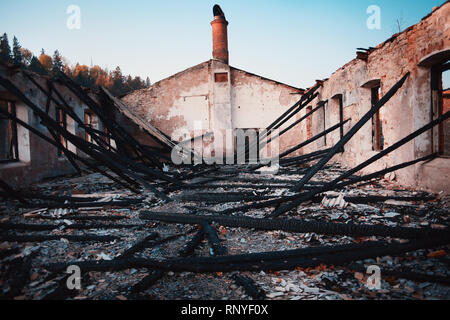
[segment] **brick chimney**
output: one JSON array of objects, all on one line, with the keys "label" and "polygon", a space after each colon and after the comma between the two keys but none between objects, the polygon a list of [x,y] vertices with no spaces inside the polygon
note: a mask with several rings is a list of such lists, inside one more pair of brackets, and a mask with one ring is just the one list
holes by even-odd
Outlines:
[{"label": "brick chimney", "polygon": [[214,20],[211,22],[213,34],[213,58],[221,61],[227,64],[229,63],[228,41],[227,30],[228,22],[225,18],[225,15],[219,5],[215,5],[213,9],[214,16]]}]

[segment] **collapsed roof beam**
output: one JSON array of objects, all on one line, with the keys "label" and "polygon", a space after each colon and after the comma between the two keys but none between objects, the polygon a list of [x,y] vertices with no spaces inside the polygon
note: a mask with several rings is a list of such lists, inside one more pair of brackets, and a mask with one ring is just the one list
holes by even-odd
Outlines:
[{"label": "collapsed roof beam", "polygon": [[[328,183],[321,188],[305,195],[306,194],[299,195],[296,200],[289,205],[293,208],[297,206],[303,202],[307,201],[316,195],[321,193],[335,189],[337,184],[341,181],[347,178],[360,171],[366,167],[409,142],[435,126],[450,118],[450,111],[445,114],[421,128],[412,133],[406,137],[402,139],[393,145],[382,151],[356,167],[348,171],[337,178],[333,181]],[[278,216],[282,214],[281,210],[277,210],[270,216]],[[430,155],[430,157],[435,157],[435,155]],[[421,159],[428,158],[426,157]]]},{"label": "collapsed roof beam", "polygon": [[[370,109],[350,130],[335,146],[333,146],[329,153],[324,156],[317,164],[308,171],[298,183],[293,190],[298,191],[302,189],[306,183],[312,179],[315,175],[318,172],[330,161],[333,156],[341,150],[350,140],[380,109],[382,107],[390,100],[403,85],[408,77],[409,77],[410,73],[408,72],[405,76],[396,83],[383,98]],[[284,213],[296,207],[295,202],[289,203],[282,206],[274,212],[274,215],[279,215]]]},{"label": "collapsed roof beam", "polygon": [[[93,170],[101,174],[124,187],[133,191],[137,192],[139,191],[132,186],[127,184],[113,176],[93,165],[90,162],[74,153],[68,149],[64,147],[65,152],[76,160],[82,163]],[[0,109],[0,113],[4,114],[10,118],[18,124],[25,128],[43,140],[47,142],[57,148],[61,148],[61,145],[57,143],[57,141],[51,139],[33,127],[29,125],[25,122],[21,120],[16,117],[12,117],[11,115],[3,113]]]},{"label": "collapsed roof beam", "polygon": [[408,72],[404,77],[395,84],[383,98],[370,109],[370,111],[365,114],[336,145],[332,149],[324,158],[320,160],[318,164],[311,169],[300,181],[295,188],[296,191],[299,191],[327,162],[347,144],[350,140],[378,111],[382,107],[388,102],[403,85],[407,78],[409,77],[410,73]]}]

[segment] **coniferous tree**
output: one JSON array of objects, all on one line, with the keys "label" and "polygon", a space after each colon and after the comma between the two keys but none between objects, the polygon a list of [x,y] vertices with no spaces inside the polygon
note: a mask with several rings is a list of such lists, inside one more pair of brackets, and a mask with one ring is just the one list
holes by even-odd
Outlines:
[{"label": "coniferous tree", "polygon": [[150,87],[151,86],[151,82],[149,77],[147,77],[146,80],[146,87]]},{"label": "coniferous tree", "polygon": [[124,84],[123,90],[122,90],[121,94],[132,91],[133,85],[134,85],[133,78],[132,79],[131,75],[128,75]]},{"label": "coniferous tree", "polygon": [[114,71],[113,71],[111,75],[113,84],[111,89],[114,95],[119,96],[123,93],[124,85],[124,78],[122,74],[121,70],[119,66],[118,65]]},{"label": "coniferous tree", "polygon": [[7,63],[12,63],[11,50],[9,43],[7,34],[5,32],[4,34],[1,38],[0,36],[0,61]]},{"label": "coniferous tree", "polygon": [[21,65],[23,62],[23,58],[21,50],[21,47],[17,38],[14,35],[13,42],[13,53],[12,60],[14,65]]},{"label": "coniferous tree", "polygon": [[62,59],[62,57],[57,49],[54,53],[53,58],[53,66],[52,73],[53,75],[57,75],[60,71],[61,72],[64,66]]},{"label": "coniferous tree", "polygon": [[48,74],[44,67],[41,64],[36,56],[33,56],[31,59],[30,64],[28,67],[28,69],[32,71],[42,75],[46,75]]}]

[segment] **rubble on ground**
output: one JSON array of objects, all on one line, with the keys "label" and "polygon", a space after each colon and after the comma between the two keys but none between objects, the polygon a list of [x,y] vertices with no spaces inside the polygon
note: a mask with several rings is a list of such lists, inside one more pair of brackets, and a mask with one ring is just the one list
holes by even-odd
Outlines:
[{"label": "rubble on ground", "polygon": [[[138,196],[96,173],[80,178],[60,178],[33,186],[29,191],[40,194],[92,198],[99,202],[113,202],[107,206],[68,209],[24,208],[16,201],[4,201],[0,207],[0,224],[57,225],[57,229],[39,231],[1,230],[2,235],[57,235],[59,240],[20,243],[4,241],[0,243],[1,265],[0,288],[2,297],[14,299],[110,299],[210,299],[239,300],[256,298],[249,295],[250,290],[237,283],[235,276],[251,279],[255,287],[264,292],[266,299],[289,300],[432,299],[450,299],[448,277],[448,247],[420,250],[397,256],[376,257],[339,266],[321,265],[314,268],[299,267],[294,270],[221,273],[163,272],[145,288],[138,292],[130,289],[155,271],[139,268],[132,268],[118,272],[82,272],[82,289],[70,292],[65,286],[67,274],[50,273],[44,266],[58,262],[100,260],[111,261],[119,259],[124,252],[154,232],[159,236],[134,253],[135,257],[166,259],[179,256],[179,251],[199,229],[195,226],[140,220],[140,211],[201,214],[216,213],[248,203],[252,196],[276,197],[289,194],[289,188],[302,176],[289,169],[281,168],[278,175],[261,175],[241,170],[221,185],[216,180],[202,183],[201,188],[177,190],[167,195],[177,201],[165,203],[146,190]],[[444,229],[448,227],[448,210],[449,198],[401,188],[388,180],[378,180],[358,186],[348,187],[339,192],[329,192],[322,195],[320,200],[304,203],[291,213],[291,218],[306,221],[326,221],[347,224],[369,224],[396,227]],[[214,228],[228,255],[289,250],[303,248],[359,243],[378,240],[378,237],[354,238],[347,236],[329,236],[312,233],[300,234],[278,231],[264,231],[220,226],[216,224]],[[364,270],[370,265],[380,266],[382,279],[380,290],[370,290],[367,286],[368,276]],[[331,181],[346,170],[337,166],[332,166],[316,175],[311,185],[323,181]],[[370,196],[412,199],[426,197],[427,201],[413,201],[389,200],[371,203],[352,203],[351,199]],[[119,240],[104,242],[90,241],[84,242],[68,241],[67,236],[85,235],[114,236]],[[206,237],[194,252],[194,256],[205,257],[213,254]],[[246,217],[261,218],[267,216],[271,210],[264,208],[245,211]],[[113,228],[71,229],[72,225],[92,223],[107,225],[114,224]],[[114,206],[114,201],[137,199],[136,203],[125,207]],[[411,278],[410,273],[428,276],[427,281]],[[224,176],[228,169],[222,168],[209,176]],[[383,270],[400,272],[397,276],[383,275]],[[387,241],[406,241],[387,237]],[[198,180],[208,180],[207,173]],[[235,199],[241,194],[245,200]],[[403,279],[401,270],[407,270]],[[201,200],[202,195],[210,201]],[[254,187],[248,188],[250,182]]]}]

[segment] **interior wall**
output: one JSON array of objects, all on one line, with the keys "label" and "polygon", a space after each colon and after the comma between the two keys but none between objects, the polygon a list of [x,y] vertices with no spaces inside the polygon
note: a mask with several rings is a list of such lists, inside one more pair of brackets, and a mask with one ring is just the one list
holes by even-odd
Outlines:
[{"label": "interior wall", "polygon": [[[368,61],[354,59],[331,75],[320,90],[320,95],[313,104],[328,99],[339,93],[343,94],[344,112],[344,119],[351,118],[351,124],[346,125],[346,132],[361,119],[364,114],[370,110],[371,104],[370,99],[371,91],[363,85],[378,78],[381,83],[381,96],[385,95],[393,85],[409,71],[410,75],[401,89],[397,93],[380,111],[386,148],[430,122],[431,95],[430,84],[430,67],[419,66],[421,60],[430,55],[450,49],[450,3],[446,3],[419,23],[376,47],[368,56]],[[422,163],[396,172],[398,182],[406,186],[417,187],[432,191],[449,193],[448,174],[450,170],[450,159],[440,158],[427,163]],[[424,134],[368,167],[364,172],[371,172],[418,158],[431,153],[432,149],[430,132]],[[372,124],[370,120],[348,143],[343,154],[339,154],[333,159],[349,167],[355,166],[376,154],[372,149]],[[311,152],[324,147],[318,141],[307,148],[303,152]],[[321,119],[316,116],[313,120],[313,128],[319,127]],[[335,113],[337,109],[331,108],[329,112]],[[338,130],[332,134],[333,137],[339,134]],[[327,127],[331,127],[331,121],[327,121]]]},{"label": "interior wall", "polygon": [[[0,178],[9,184],[13,187],[21,188],[33,183],[38,182],[45,178],[49,178],[61,175],[70,174],[75,172],[71,165],[65,157],[58,157],[58,149],[48,143],[18,124],[17,128],[19,151],[19,161],[0,164]],[[11,76],[8,70],[3,67],[0,70],[1,76],[10,80],[16,87],[20,88],[27,98],[44,111],[47,100],[47,95],[42,92],[19,72]],[[17,117],[50,138],[52,138],[38,116],[23,102],[19,99],[0,86],[0,98],[4,98],[15,102]],[[82,120],[85,106],[66,88],[58,84],[55,84],[56,89],[63,95],[68,103],[74,110]],[[84,130],[80,129],[73,119],[68,116],[67,123],[68,130],[84,139]],[[38,76],[34,78],[43,88],[47,88],[46,78]],[[55,108],[53,103],[48,113],[55,116]],[[79,153],[79,151],[73,146],[68,147],[73,151]]]}]

